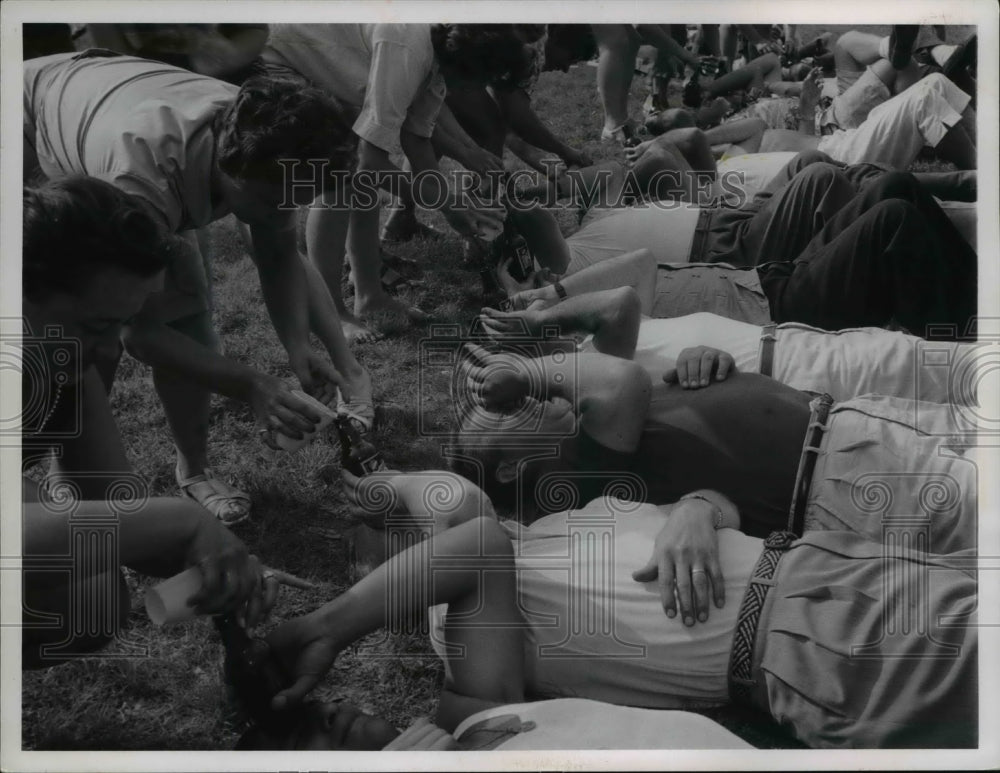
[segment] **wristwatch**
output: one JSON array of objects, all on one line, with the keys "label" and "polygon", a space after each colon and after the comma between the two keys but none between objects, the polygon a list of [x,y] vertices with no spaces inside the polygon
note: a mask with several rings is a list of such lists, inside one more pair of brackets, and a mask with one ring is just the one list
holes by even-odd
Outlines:
[{"label": "wristwatch", "polygon": [[721,508],[715,503],[704,495],[697,493],[690,493],[681,497],[678,501],[696,499],[704,501],[711,505],[713,509],[713,521],[714,529],[718,530],[723,527],[723,520],[724,516]]},{"label": "wristwatch", "polygon": [[552,284],[560,301],[566,299],[568,296],[568,294],[561,282],[557,281]]}]

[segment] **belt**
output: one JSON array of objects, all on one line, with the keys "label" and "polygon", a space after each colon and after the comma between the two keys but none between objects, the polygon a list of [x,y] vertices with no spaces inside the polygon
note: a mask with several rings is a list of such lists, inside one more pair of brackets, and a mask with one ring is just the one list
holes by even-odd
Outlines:
[{"label": "belt", "polygon": [[787,531],[775,531],[765,540],[764,549],[755,566],[744,595],[736,621],[728,671],[729,691],[731,700],[751,705],[759,684],[753,678],[753,664],[754,646],[759,620],[768,592],[774,584],[773,578],[781,558],[798,537],[794,533]]},{"label": "belt", "polygon": [[782,555],[791,547],[802,531],[802,522],[816,460],[820,452],[819,447],[833,401],[831,395],[822,395],[811,402],[811,414],[805,437],[794,489],[787,530],[774,532],[765,540],[764,549],[755,566],[742,600],[735,627],[729,666],[729,691],[731,700],[767,708],[766,690],[754,678],[754,645],[761,615],[767,595],[775,583],[773,579]]},{"label": "belt", "polygon": [[826,425],[833,399],[830,395],[826,394],[814,399],[810,404],[811,410],[810,419],[805,437],[793,491],[793,496],[789,514],[788,531],[802,535],[804,515],[816,460],[821,452],[820,445]]},{"label": "belt", "polygon": [[772,323],[763,327],[761,333],[761,339],[759,357],[759,374],[772,378],[773,372],[774,353],[776,341],[776,324]]},{"label": "belt", "polygon": [[712,216],[715,210],[715,207],[704,207],[700,209],[689,255],[688,262],[694,263],[703,262],[703,254],[707,240],[707,236],[711,226]]}]

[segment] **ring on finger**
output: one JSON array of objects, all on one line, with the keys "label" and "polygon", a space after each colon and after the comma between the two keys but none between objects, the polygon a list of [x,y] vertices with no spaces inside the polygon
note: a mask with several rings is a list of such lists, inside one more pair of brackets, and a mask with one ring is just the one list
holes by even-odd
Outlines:
[{"label": "ring on finger", "polygon": [[691,573],[693,575],[698,573],[707,574],[707,570],[703,569],[693,569],[692,568]]},{"label": "ring on finger", "polygon": [[262,572],[262,579],[265,581],[276,577],[276,573],[272,570],[268,569]]}]

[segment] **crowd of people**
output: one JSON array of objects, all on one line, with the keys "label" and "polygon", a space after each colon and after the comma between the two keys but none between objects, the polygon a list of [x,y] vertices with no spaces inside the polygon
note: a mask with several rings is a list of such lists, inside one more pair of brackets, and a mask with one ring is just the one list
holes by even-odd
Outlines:
[{"label": "crowd of people", "polygon": [[[372,314],[421,325],[429,316],[392,293],[415,267],[390,252],[394,243],[448,236],[417,219],[422,209],[437,209],[458,238],[489,302],[459,350],[451,381],[458,420],[437,471],[341,472],[348,499],[371,515],[422,530],[425,540],[395,555],[334,600],[272,628],[265,641],[288,680],[269,700],[276,723],[254,722],[239,744],[243,749],[742,748],[750,744],[696,712],[732,702],[753,708],[811,748],[977,747],[977,471],[954,447],[974,444],[975,383],[955,377],[954,364],[977,358],[975,38],[948,42],[949,29],[896,25],[885,38],[858,31],[800,41],[794,26],[516,24],[25,25],[23,279],[24,339],[40,340],[55,328],[74,345],[69,364],[44,345],[50,379],[24,368],[24,465],[47,464],[45,476],[25,477],[22,668],[44,668],[106,645],[129,609],[120,566],[157,578],[197,566],[203,587],[189,602],[200,614],[233,615],[250,629],[278,604],[279,584],[295,579],[262,564],[229,528],[253,516],[251,496],[211,473],[210,395],[247,402],[264,443],[308,438],[323,416],[282,379],[226,356],[214,324],[208,224],[234,214],[275,331],[300,388],[367,433],[375,420],[372,380],[352,349],[373,339]],[[428,613],[446,675],[436,718],[402,730],[348,706],[306,700],[343,650],[371,631]],[[178,497],[153,497],[122,513],[121,482],[135,478],[108,400],[123,350],[149,367],[175,445]],[[595,59],[602,132],[617,159],[598,163],[557,135],[531,104],[537,75]],[[68,485],[84,514],[117,513],[115,560],[88,558],[83,573],[45,573],[44,561],[70,543],[73,518],[57,502]],[[74,598],[113,598],[111,631],[71,632]],[[632,121],[628,102],[638,56],[651,78],[645,123]],[[889,636],[885,622],[907,605],[925,605],[926,631]],[[516,185],[504,168],[507,149],[534,171],[535,185]],[[427,513],[430,487],[445,488],[456,506]],[[577,209],[580,228],[565,237],[554,209]],[[443,157],[475,175],[471,186],[444,172]],[[924,153],[940,159],[939,172],[909,171]],[[923,514],[901,526],[887,518],[886,498],[895,512]],[[355,291],[352,308],[343,299],[345,262]],[[303,255],[298,248],[299,208],[307,207]]]}]

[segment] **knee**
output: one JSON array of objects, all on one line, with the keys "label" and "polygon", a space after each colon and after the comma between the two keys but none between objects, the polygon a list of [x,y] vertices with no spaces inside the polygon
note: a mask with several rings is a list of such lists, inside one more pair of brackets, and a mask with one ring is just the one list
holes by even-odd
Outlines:
[{"label": "knee", "polygon": [[870,189],[872,193],[880,198],[889,199],[903,199],[909,201],[914,201],[920,188],[920,184],[912,173],[901,171],[890,171],[885,173],[872,183]]},{"label": "knee", "polygon": [[868,211],[867,216],[876,222],[884,224],[897,229],[910,229],[919,227],[921,220],[919,212],[911,202],[897,198],[889,198],[878,202]]},{"label": "knee", "polygon": [[795,178],[799,185],[815,188],[828,189],[838,184],[847,183],[847,178],[836,165],[818,159],[814,162],[807,165]]}]

